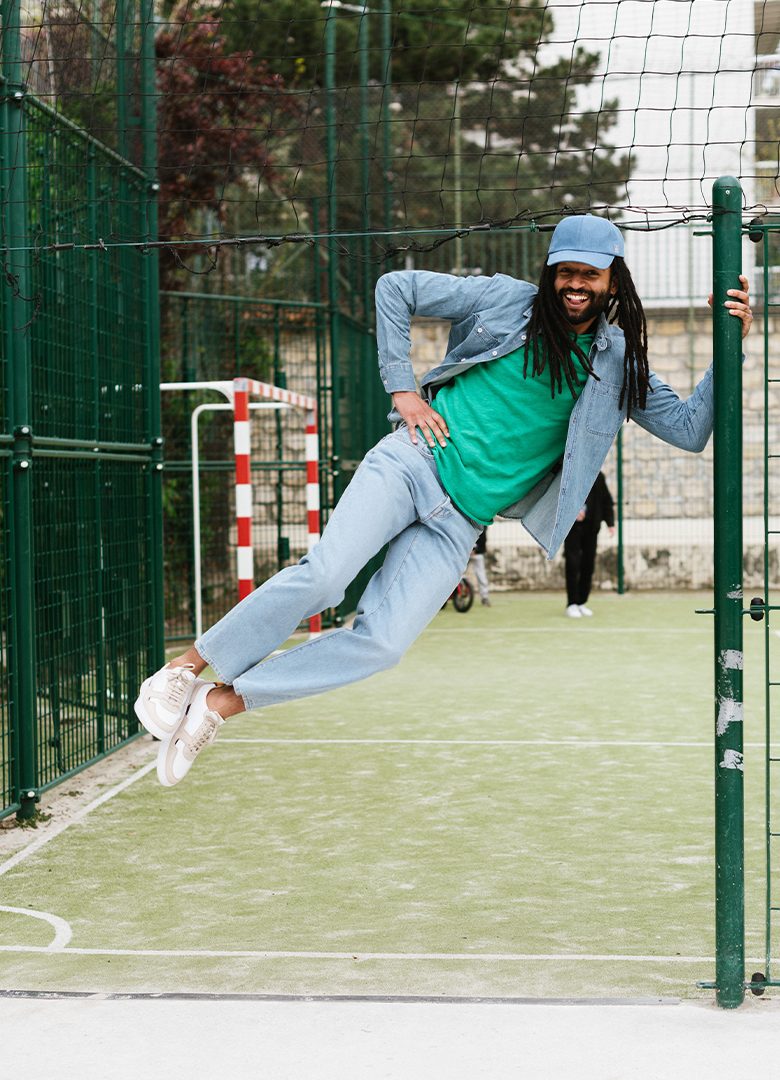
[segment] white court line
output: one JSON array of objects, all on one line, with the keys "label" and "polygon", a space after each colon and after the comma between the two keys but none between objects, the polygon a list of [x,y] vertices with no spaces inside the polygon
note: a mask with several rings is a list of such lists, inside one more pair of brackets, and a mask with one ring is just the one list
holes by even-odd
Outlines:
[{"label": "white court line", "polygon": [[[498,739],[494,740],[432,739],[351,738],[339,739],[239,737],[221,737],[217,744],[320,745],[371,745],[460,746],[550,746],[575,748],[620,747],[652,748],[657,747],[711,749],[715,741],[694,741],[688,742],[670,741],[593,740]],[[747,742],[742,745],[747,749],[764,749],[765,742]]]},{"label": "white court line", "polygon": [[[246,958],[266,960],[285,959],[370,961],[374,960],[399,961],[544,962],[557,962],[686,963],[709,964],[716,962],[713,956],[667,956],[627,954],[553,954],[413,953],[301,951],[121,949],[107,949],[67,947],[56,950],[47,947],[0,945],[0,952],[21,953],[54,953],[68,955],[211,959],[232,958]],[[749,964],[762,963],[759,958],[747,958]]]},{"label": "white court line", "polygon": [[55,936],[49,946],[40,948],[41,952],[60,951],[70,942],[72,935],[72,930],[68,922],[60,917],[47,912],[37,911],[37,910],[0,905],[0,911],[15,914],[19,914],[45,921],[55,929]]},{"label": "white court line", "polygon": [[58,836],[72,825],[82,820],[85,816],[146,775],[155,767],[157,760],[153,760],[135,773],[78,811],[67,821],[50,829],[27,846],[16,853],[0,865],[0,876],[12,869],[24,860],[41,849],[44,845]]},{"label": "white court line", "polygon": [[618,634],[623,635],[632,633],[661,635],[701,633],[705,625],[687,628],[657,627],[593,627],[588,620],[587,624],[574,626],[569,624],[549,627],[473,627],[465,626],[457,628],[451,627],[428,627],[423,633],[428,634],[448,634],[459,633],[500,635],[505,634],[513,635],[527,633],[533,634],[548,633],[580,633],[584,630],[589,634]]}]

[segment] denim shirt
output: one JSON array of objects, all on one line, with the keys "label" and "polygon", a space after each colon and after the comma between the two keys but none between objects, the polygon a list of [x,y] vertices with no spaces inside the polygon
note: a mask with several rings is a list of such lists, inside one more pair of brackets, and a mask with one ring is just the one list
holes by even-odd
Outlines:
[{"label": "denim shirt", "polygon": [[[462,277],[425,271],[395,271],[381,276],[375,291],[380,374],[387,393],[418,391],[411,362],[411,319],[413,315],[449,320],[451,325],[446,355],[442,363],[426,373],[421,381],[422,393],[431,402],[435,389],[469,368],[506,355],[524,345],[537,286],[502,274],[489,277]],[[589,377],[571,414],[563,459],[521,500],[501,510],[500,516],[519,519],[552,560],[586,500],[626,414],[626,403],[619,407],[625,351],[624,333],[601,316],[597,324],[590,360],[598,379]],[[651,372],[646,408],[632,410],[632,419],[652,434],[681,449],[702,452],[713,429],[712,370],[710,366],[690,397],[683,401],[672,388]],[[393,422],[401,419],[395,410],[389,414]]]}]

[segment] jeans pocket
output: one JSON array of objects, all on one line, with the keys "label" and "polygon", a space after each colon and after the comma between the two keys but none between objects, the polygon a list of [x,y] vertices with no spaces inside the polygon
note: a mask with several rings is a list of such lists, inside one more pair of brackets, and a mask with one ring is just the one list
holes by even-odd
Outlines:
[{"label": "jeans pocket", "polygon": [[433,450],[419,430],[417,432],[417,443],[413,442],[408,428],[406,424],[402,424],[388,437],[399,439],[407,445],[429,460],[434,458]]},{"label": "jeans pocket", "polygon": [[438,518],[442,518],[453,513],[456,509],[448,495],[441,502],[436,505],[428,513],[421,515],[420,520],[424,523]]}]

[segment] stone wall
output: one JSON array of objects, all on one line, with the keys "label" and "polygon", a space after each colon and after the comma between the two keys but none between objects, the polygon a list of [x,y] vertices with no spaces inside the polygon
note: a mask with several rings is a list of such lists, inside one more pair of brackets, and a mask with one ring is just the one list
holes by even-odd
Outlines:
[{"label": "stone wall", "polygon": [[[648,435],[632,423],[623,428],[624,570],[626,585],[631,588],[709,588],[712,584],[712,445],[699,455],[684,453]],[[754,329],[746,341],[746,362],[743,369],[744,435],[743,472],[746,583],[757,584],[763,580],[764,422],[764,386],[762,316],[758,312]],[[647,311],[651,368],[684,396],[694,387],[711,360],[711,317],[705,305],[695,312]],[[497,522],[489,532],[488,566],[495,588],[564,588],[562,556],[548,563],[517,522]],[[435,319],[416,319],[413,326],[413,362],[418,378],[429,368],[439,363],[446,350],[448,324]],[[617,579],[617,547],[603,528],[594,588],[615,588]],[[780,452],[780,391],[770,385],[769,444]],[[780,460],[770,480],[770,510],[780,515]],[[611,489],[616,496],[616,454],[614,447],[604,467]],[[771,574],[777,580],[778,551],[770,550]],[[769,342],[780,327],[779,318],[769,320]],[[780,362],[769,375],[780,376]]]}]

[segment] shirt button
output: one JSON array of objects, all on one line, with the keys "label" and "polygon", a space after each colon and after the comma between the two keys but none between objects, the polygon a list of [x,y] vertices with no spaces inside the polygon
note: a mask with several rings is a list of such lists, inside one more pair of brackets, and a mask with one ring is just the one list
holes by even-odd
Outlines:
[{"label": "shirt button", "polygon": [[477,331],[479,334],[483,333],[483,329],[482,327],[478,327]]},{"label": "shirt button", "polygon": [[497,356],[497,350],[493,350],[492,352],[492,356]]}]

